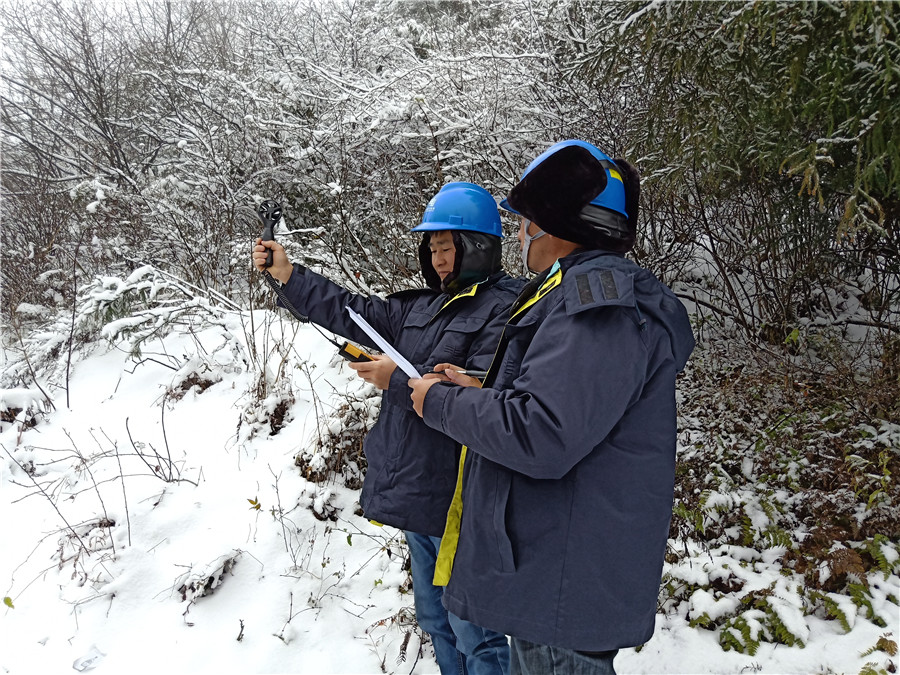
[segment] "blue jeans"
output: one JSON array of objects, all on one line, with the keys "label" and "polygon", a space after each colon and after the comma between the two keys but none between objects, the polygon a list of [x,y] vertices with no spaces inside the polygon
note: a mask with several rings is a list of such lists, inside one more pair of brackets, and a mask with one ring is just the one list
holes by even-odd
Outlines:
[{"label": "blue jeans", "polygon": [[510,675],[510,653],[508,640],[505,634],[482,628],[458,617],[452,613],[448,612],[450,624],[457,638],[457,649],[465,655],[466,670],[469,675]]},{"label": "blue jeans", "polygon": [[511,675],[615,675],[613,662],[618,650],[589,653],[537,644],[514,637],[510,638],[511,659]]},{"label": "blue jeans", "polygon": [[506,635],[480,628],[449,613],[442,605],[443,587],[433,585],[434,569],[441,538],[404,531],[409,548],[414,598],[417,621],[420,627],[431,636],[437,662],[442,675],[509,675],[509,650]]}]

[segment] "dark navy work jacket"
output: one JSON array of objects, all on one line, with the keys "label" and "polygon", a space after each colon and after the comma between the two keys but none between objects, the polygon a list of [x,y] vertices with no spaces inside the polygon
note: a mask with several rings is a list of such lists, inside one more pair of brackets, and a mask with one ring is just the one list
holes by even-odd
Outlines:
[{"label": "dark navy work jacket", "polygon": [[673,293],[649,272],[619,255],[583,250],[560,260],[560,277],[550,274],[539,300],[514,314],[535,289],[528,287],[517,302],[483,389],[438,385],[428,391],[424,405],[425,423],[468,446],[462,485],[462,507],[458,546],[443,601],[451,612],[474,624],[536,643],[584,651],[602,651],[643,644],[653,634],[658,592],[672,509],[675,466],[676,428],[675,379],[695,345],[686,309]]},{"label": "dark navy work jacket", "polygon": [[[421,372],[439,363],[448,363],[478,370],[486,370],[496,347],[508,309],[522,287],[524,280],[511,278],[502,272],[453,296],[432,290],[406,291],[383,298],[354,294],[319,275],[298,266],[282,289],[296,309],[316,323],[359,344],[378,349],[376,345],[351,319],[344,307],[348,306],[358,313]],[[366,517],[384,524],[430,536],[440,536],[444,528],[447,510],[456,483],[459,445],[445,435],[425,425],[412,408],[407,375],[398,367],[393,374],[388,390],[384,391],[378,420],[368,433],[363,445],[368,465],[360,501]]]}]

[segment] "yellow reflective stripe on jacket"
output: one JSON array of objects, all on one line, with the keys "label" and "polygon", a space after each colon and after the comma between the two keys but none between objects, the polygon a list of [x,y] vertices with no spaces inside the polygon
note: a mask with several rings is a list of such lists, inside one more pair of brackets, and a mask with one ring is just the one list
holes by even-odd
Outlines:
[{"label": "yellow reflective stripe on jacket", "polygon": [[[446,586],[449,582],[460,536],[463,503],[462,499],[464,467],[468,446],[462,445],[459,463],[457,480],[451,504],[448,510],[445,528],[436,561],[433,582],[434,586]],[[527,301],[512,315],[511,320],[544,297],[552,290],[561,284],[562,272],[557,263],[555,272],[548,277],[534,295]]]},{"label": "yellow reflective stripe on jacket", "polygon": [[554,288],[560,284],[562,279],[562,269],[557,269],[555,273],[549,276],[534,295],[520,307],[514,313],[511,318],[514,318],[541,299]]},{"label": "yellow reflective stripe on jacket", "polygon": [[463,470],[468,447],[463,445],[461,451],[456,485],[453,497],[448,511],[446,523],[435,565],[433,584],[437,586],[446,586],[449,582],[458,543],[461,526],[462,503]]},{"label": "yellow reflective stripe on jacket", "polygon": [[450,304],[458,299],[466,297],[471,297],[475,295],[479,289],[479,285],[484,282],[478,282],[461,291],[448,300],[435,315],[436,316]]}]

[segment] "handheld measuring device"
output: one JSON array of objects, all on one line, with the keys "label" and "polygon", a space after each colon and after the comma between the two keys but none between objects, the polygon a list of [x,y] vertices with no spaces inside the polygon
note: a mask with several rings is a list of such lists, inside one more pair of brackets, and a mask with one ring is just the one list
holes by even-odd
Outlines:
[{"label": "handheld measuring device", "polygon": [[[258,205],[257,210],[257,214],[262,223],[264,228],[260,238],[264,241],[274,241],[274,228],[280,220],[282,216],[282,207],[276,200],[265,200]],[[265,268],[271,267],[273,260],[273,254],[271,249],[268,249]]]},{"label": "handheld measuring device", "polygon": [[362,362],[371,361],[374,359],[368,354],[349,342],[345,341],[343,345],[338,349],[338,354],[350,362]]},{"label": "handheld measuring device", "polygon": [[[263,231],[260,238],[264,241],[274,241],[274,228],[281,219],[283,212],[280,203],[274,200],[265,200],[258,205],[256,213],[263,225]],[[341,344],[332,339],[325,336],[328,340],[338,348],[338,354],[350,362],[364,362],[374,360],[369,354],[347,341]],[[264,272],[265,278],[284,305],[300,322],[309,322],[309,318],[301,314],[289,301],[281,288],[275,281],[268,272]],[[266,268],[271,267],[273,260],[273,251],[268,248],[265,266]]]}]

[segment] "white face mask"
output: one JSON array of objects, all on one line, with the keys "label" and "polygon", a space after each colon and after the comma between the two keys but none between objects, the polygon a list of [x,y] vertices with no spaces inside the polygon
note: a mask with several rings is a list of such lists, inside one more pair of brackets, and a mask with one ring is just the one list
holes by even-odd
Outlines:
[{"label": "white face mask", "polygon": [[528,260],[531,243],[542,236],[546,233],[538,228],[538,232],[533,235],[527,235],[528,227],[533,222],[526,219],[525,218],[523,227],[524,237],[523,245],[521,251],[521,259],[523,264],[524,272],[526,275],[530,272],[535,272],[528,264]]}]

